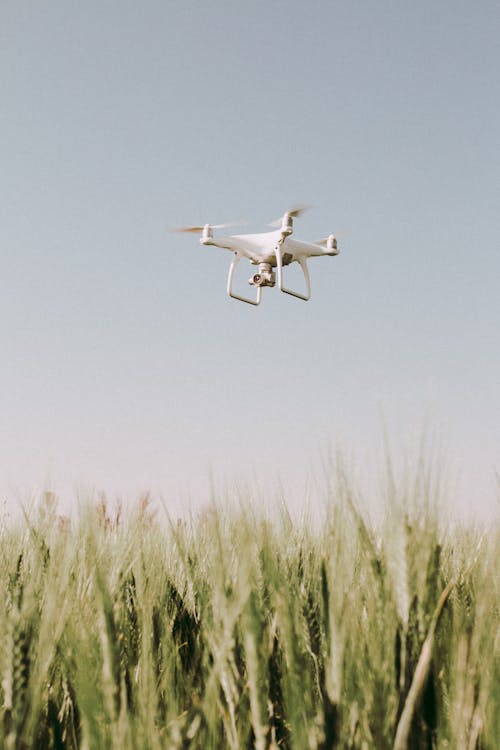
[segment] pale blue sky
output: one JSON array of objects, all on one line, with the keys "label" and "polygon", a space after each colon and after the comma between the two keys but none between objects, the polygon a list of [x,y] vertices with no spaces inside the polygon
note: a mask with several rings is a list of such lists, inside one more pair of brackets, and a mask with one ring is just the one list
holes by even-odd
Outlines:
[{"label": "pale blue sky", "polygon": [[[170,500],[188,495],[202,502],[208,493],[208,477],[247,478],[260,466],[264,483],[277,476],[301,486],[317,469],[319,454],[329,442],[341,444],[363,464],[377,452],[383,416],[397,444],[429,418],[445,439],[460,483],[460,502],[487,509],[494,500],[494,468],[499,468],[500,316],[500,8],[495,2],[153,2],[29,2],[4,0],[0,6],[0,488],[5,498],[48,483],[67,496],[83,485],[131,495],[148,488]],[[311,261],[313,297],[307,305],[268,289],[259,309],[228,300],[224,291],[230,255],[216,248],[200,248],[196,237],[167,234],[170,225],[247,217],[256,231],[296,202],[309,202],[314,208],[296,223],[296,235],[309,240],[347,229],[339,257]]]}]

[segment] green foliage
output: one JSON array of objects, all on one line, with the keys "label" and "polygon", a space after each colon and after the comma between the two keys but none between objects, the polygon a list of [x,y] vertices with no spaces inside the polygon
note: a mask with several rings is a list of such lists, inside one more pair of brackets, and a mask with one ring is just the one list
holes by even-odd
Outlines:
[{"label": "green foliage", "polygon": [[162,524],[152,516],[145,499],[134,516],[110,515],[104,502],[75,523],[59,518],[51,498],[19,526],[2,528],[0,578],[6,604],[0,614],[0,746],[9,750],[33,748],[103,750],[217,749],[364,750],[392,748],[396,740],[411,750],[443,748],[490,750],[498,746],[500,705],[498,562],[500,534],[497,526],[486,533],[469,528],[441,528],[430,508],[390,495],[386,518],[376,530],[358,509],[344,476],[340,476],[321,526],[293,522],[286,513],[272,521],[252,510],[210,509],[192,521]]}]

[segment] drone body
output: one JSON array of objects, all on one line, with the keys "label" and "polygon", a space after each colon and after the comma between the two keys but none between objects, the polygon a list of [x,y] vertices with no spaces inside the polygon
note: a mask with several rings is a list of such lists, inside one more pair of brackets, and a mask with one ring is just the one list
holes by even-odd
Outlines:
[{"label": "drone body", "polygon": [[[336,256],[339,252],[334,234],[315,243],[306,242],[292,238],[293,230],[293,219],[304,211],[304,207],[297,207],[286,212],[278,223],[281,227],[275,231],[253,234],[245,234],[214,237],[213,228],[223,227],[228,225],[209,225],[183,228],[177,231],[202,233],[200,240],[201,245],[211,245],[232,251],[234,255],[229,271],[226,290],[231,298],[254,305],[260,305],[263,287],[274,287],[277,281],[279,290],[307,302],[311,296],[309,271],[307,265],[307,259],[311,257]],[[242,258],[247,258],[252,265],[258,265],[259,269],[249,280],[249,284],[256,288],[256,297],[252,299],[236,294],[233,290],[233,278],[236,267]],[[296,261],[302,268],[306,285],[306,294],[293,291],[283,285],[283,268]]]}]

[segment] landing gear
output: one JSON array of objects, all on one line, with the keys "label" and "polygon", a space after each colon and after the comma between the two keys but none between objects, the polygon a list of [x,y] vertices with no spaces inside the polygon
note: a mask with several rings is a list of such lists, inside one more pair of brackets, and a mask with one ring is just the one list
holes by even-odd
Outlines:
[{"label": "landing gear", "polygon": [[275,248],[275,252],[277,264],[277,270],[278,286],[281,291],[304,301],[308,301],[311,295],[310,278],[307,262],[305,258],[297,258],[297,261],[301,267],[303,272],[307,290],[305,295],[301,293],[288,289],[283,286],[283,264],[284,259],[282,255],[282,242],[279,242]]},{"label": "landing gear", "polygon": [[227,282],[227,291],[229,296],[240,301],[256,306],[260,304],[262,295],[262,285],[257,285],[257,291],[256,298],[252,300],[234,293],[232,288],[234,273],[235,269],[242,257],[241,253],[235,252],[232,263],[231,264],[229,270]]}]

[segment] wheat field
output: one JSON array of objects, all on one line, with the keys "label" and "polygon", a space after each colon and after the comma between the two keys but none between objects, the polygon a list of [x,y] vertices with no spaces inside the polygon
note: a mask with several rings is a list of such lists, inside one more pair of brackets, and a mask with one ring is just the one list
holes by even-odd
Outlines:
[{"label": "wheat field", "polygon": [[44,748],[140,750],[185,749],[329,750],[337,747],[355,750],[416,749],[496,750],[500,741],[500,685],[498,567],[500,534],[498,523],[484,529],[442,523],[434,509],[425,480],[398,499],[396,489],[376,527],[359,508],[348,483],[340,475],[331,486],[321,524],[293,520],[284,507],[272,519],[248,500],[209,509],[188,520],[159,519],[144,498],[135,511],[124,514],[103,501],[70,520],[60,516],[50,493],[19,522],[2,525],[0,571],[5,604],[0,613],[0,747],[10,750]]}]

